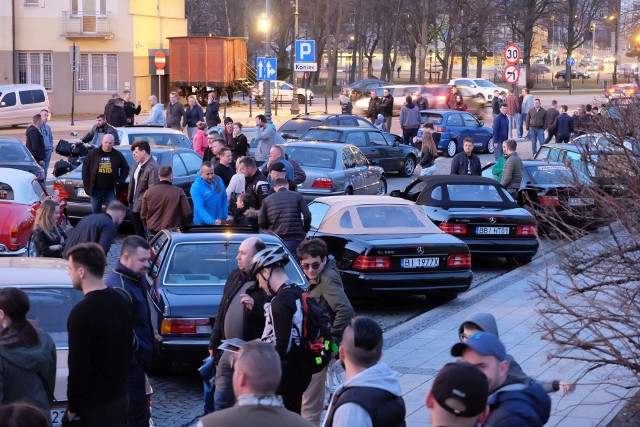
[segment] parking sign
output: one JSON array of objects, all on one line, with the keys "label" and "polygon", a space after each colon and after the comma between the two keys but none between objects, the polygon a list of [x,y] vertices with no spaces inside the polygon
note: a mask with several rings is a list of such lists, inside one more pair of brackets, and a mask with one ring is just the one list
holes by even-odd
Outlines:
[{"label": "parking sign", "polygon": [[295,62],[316,62],[315,40],[297,40],[295,47]]}]

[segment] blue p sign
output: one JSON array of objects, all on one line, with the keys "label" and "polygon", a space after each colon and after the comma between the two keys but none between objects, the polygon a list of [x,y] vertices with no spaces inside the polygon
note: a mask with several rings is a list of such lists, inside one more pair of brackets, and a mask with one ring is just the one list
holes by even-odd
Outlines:
[{"label": "blue p sign", "polygon": [[297,40],[295,48],[296,62],[316,62],[315,45],[315,40]]}]

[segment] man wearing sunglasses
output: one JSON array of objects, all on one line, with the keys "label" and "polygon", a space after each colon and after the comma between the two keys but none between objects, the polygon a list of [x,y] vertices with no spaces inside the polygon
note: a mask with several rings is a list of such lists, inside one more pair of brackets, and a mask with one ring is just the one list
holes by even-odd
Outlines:
[{"label": "man wearing sunglasses", "polygon": [[[310,284],[308,290],[309,294],[318,301],[332,318],[332,340],[336,347],[340,345],[343,333],[350,321],[354,316],[354,310],[344,290],[340,275],[333,260],[328,258],[328,249],[326,243],[317,237],[303,242],[298,246],[296,255],[305,274]],[[320,418],[324,407],[325,386],[328,364],[323,370],[313,375],[310,383],[302,398],[302,416],[316,425],[320,425]]]}]

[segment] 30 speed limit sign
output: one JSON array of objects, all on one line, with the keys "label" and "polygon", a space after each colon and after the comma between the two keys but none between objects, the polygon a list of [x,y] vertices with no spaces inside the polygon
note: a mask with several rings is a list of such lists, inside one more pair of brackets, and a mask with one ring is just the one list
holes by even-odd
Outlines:
[{"label": "30 speed limit sign", "polygon": [[521,56],[521,52],[519,46],[515,44],[510,44],[505,48],[504,53],[504,57],[507,63],[510,64],[514,64],[518,62]]},{"label": "30 speed limit sign", "polygon": [[516,65],[512,64],[505,67],[504,72],[504,81],[509,84],[516,84],[519,78],[520,74],[520,70]]}]

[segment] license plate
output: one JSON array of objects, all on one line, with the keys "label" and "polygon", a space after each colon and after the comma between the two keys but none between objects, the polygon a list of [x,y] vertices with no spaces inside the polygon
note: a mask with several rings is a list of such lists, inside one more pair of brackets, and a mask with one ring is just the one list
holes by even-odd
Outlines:
[{"label": "license plate", "polygon": [[594,199],[592,198],[569,198],[569,205],[572,206],[578,206],[593,205],[594,203]]},{"label": "license plate", "polygon": [[88,197],[88,196],[84,190],[83,188],[77,188],[77,196],[80,197]]},{"label": "license plate", "polygon": [[52,424],[55,426],[60,426],[62,425],[62,421],[66,411],[66,409],[53,409],[50,411]]},{"label": "license plate", "polygon": [[402,268],[433,268],[439,266],[439,258],[435,257],[431,258],[422,257],[424,258],[405,258],[401,259],[401,264]]},{"label": "license plate", "polygon": [[508,235],[509,233],[509,227],[477,227],[476,230],[476,234],[491,235]]}]

